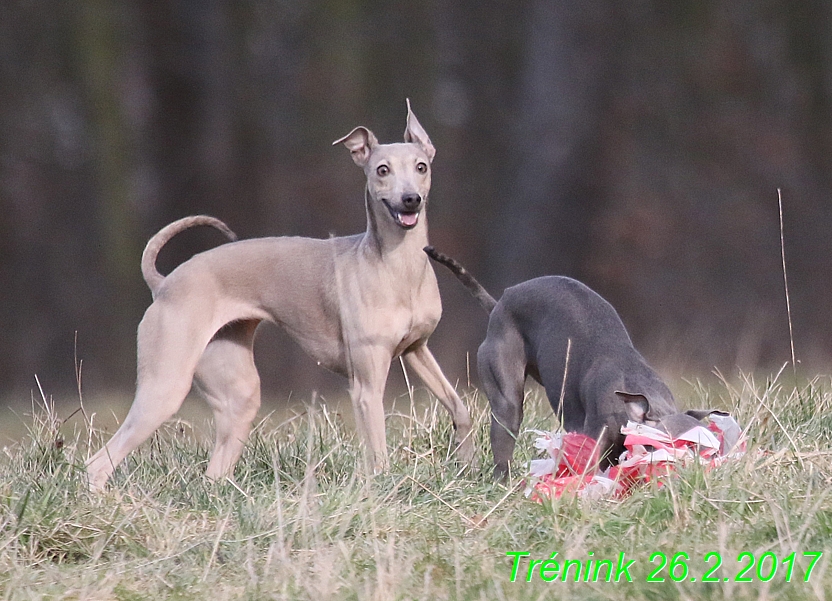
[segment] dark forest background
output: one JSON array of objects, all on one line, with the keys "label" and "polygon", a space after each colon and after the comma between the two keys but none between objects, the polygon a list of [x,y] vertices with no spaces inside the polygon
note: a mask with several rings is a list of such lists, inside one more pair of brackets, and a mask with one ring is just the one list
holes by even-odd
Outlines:
[{"label": "dark forest background", "polygon": [[[495,295],[508,285],[542,274],[566,274],[585,281],[615,305],[648,360],[675,375],[776,367],[790,358],[780,250],[777,189],[783,192],[786,252],[797,355],[807,369],[830,372],[832,307],[832,3],[819,0],[653,0],[568,2],[435,0],[404,4],[377,0],[75,0],[3,0],[0,14],[0,396],[28,395],[35,375],[52,392],[75,388],[74,357],[82,359],[86,391],[131,390],[135,376],[135,328],[151,298],[138,269],[143,243],[162,226],[184,215],[208,212],[226,221],[240,236],[349,234],[363,230],[363,179],[344,149],[330,144],[358,124],[370,127],[383,142],[402,139],[406,96],[437,147],[430,214],[432,243],[462,261]],[[452,381],[466,381],[466,357],[484,336],[486,317],[455,281],[438,269],[446,310],[431,345]],[[275,330],[264,328],[258,341],[258,359],[267,395],[306,394],[336,384]],[[212,231],[191,231],[175,239],[160,257],[162,271],[223,239]]]}]

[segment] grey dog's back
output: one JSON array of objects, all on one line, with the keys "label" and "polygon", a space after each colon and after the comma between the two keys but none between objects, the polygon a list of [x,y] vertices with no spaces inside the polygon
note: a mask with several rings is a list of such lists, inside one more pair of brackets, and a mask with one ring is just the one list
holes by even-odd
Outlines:
[{"label": "grey dog's back", "polygon": [[500,301],[505,305],[521,331],[540,333],[533,338],[542,339],[569,335],[606,346],[631,345],[631,341],[621,320],[614,308],[603,298],[583,283],[565,276],[543,276],[526,281],[506,289]]},{"label": "grey dog's back", "polygon": [[625,390],[658,387],[664,395],[666,389],[633,346],[625,327],[613,306],[591,289],[580,282],[565,276],[546,276],[527,281],[506,289],[491,317],[487,339],[495,340],[502,336],[498,332],[508,327],[522,336],[525,349],[526,373],[545,386],[554,409],[562,389],[564,396],[564,409],[572,407],[576,417],[583,413],[587,397],[602,396],[610,388]]}]

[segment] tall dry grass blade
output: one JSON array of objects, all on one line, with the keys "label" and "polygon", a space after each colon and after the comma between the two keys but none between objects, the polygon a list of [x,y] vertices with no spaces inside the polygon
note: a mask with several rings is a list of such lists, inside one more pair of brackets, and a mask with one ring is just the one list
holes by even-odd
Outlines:
[{"label": "tall dry grass blade", "polygon": [[469,391],[472,387],[471,383],[470,360],[470,354],[467,350],[466,353],[466,370],[467,384]]},{"label": "tall dry grass blade", "polygon": [[408,373],[405,366],[404,361],[402,356],[399,356],[399,360],[406,385],[410,402],[412,406],[414,402],[414,388],[411,384]]},{"label": "tall dry grass blade", "polygon": [[[753,383],[747,382],[759,405],[769,413],[788,441],[793,450],[794,454],[800,465],[801,469],[805,469],[804,462],[800,454],[799,449],[792,434],[784,425],[774,410],[766,403],[765,399],[772,390],[774,385],[781,374],[785,364],[772,382],[772,386],[765,391],[762,395],[757,394],[756,390],[753,389]],[[745,435],[750,427],[750,422],[742,433]]]},{"label": "tall dry grass blade", "polygon": [[782,199],[781,188],[777,188],[778,196],[781,254],[785,294],[789,330],[791,357],[794,375],[796,376],[796,361],[792,321],[790,305],[790,299],[787,276],[785,255],[784,242],[784,227]]},{"label": "tall dry grass blade", "polygon": [[407,476],[408,479],[428,493],[444,506],[449,509],[473,527],[478,527],[481,521],[475,521],[466,515],[458,509],[446,501],[440,496],[438,495],[429,488],[411,476]]},{"label": "tall dry grass blade", "polygon": [[[510,497],[520,486],[524,484],[524,480],[519,480],[511,487],[508,490],[503,497],[484,514],[479,518],[475,527],[485,523],[488,517]],[[465,533],[470,533],[474,528],[468,528]]]},{"label": "tall dry grass blade", "polygon": [[220,525],[212,550],[211,554],[203,572],[201,581],[205,583],[211,571],[212,565],[217,554],[222,537],[225,531],[232,513],[229,511]]},{"label": "tall dry grass blade", "polygon": [[563,428],[563,404],[565,395],[565,391],[568,374],[568,369],[570,360],[572,341],[571,336],[567,341],[567,345],[564,372],[558,405],[558,408],[556,412],[556,418],[559,414],[560,427]]}]

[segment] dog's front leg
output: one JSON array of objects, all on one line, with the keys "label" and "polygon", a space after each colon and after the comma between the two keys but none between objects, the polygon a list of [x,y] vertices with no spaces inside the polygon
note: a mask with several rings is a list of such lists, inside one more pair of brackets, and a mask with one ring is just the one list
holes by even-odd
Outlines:
[{"label": "dog's front leg", "polygon": [[387,469],[388,465],[383,398],[386,381],[390,365],[390,352],[380,348],[352,353],[351,362],[352,372],[350,386],[350,394],[357,426],[364,443],[368,473],[377,474]]},{"label": "dog's front leg", "polygon": [[405,355],[405,359],[428,388],[440,401],[452,416],[455,432],[456,454],[461,461],[468,463],[473,462],[474,448],[471,420],[468,410],[452,386],[444,375],[431,352],[426,345],[422,345]]}]

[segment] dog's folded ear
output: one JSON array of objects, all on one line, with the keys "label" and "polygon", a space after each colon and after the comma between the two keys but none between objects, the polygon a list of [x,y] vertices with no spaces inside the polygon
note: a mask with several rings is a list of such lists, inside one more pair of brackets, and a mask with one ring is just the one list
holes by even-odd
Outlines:
[{"label": "dog's folded ear", "polygon": [[436,151],[428,135],[412,111],[409,98],[406,99],[407,107],[407,120],[406,129],[404,133],[404,141],[407,143],[414,143],[420,146],[427,155],[430,162],[435,158]]},{"label": "dog's folded ear", "polygon": [[719,410],[689,410],[684,413],[691,416],[700,421],[714,414],[722,416],[729,416],[730,414],[726,412]]},{"label": "dog's folded ear", "polygon": [[348,148],[354,161],[358,166],[363,168],[367,163],[374,148],[378,143],[377,137],[366,127],[360,126],[353,129],[349,134],[331,143],[335,145],[342,143]]},{"label": "dog's folded ear", "polygon": [[650,403],[645,395],[638,393],[632,393],[621,391],[615,391],[615,394],[624,401],[628,418],[632,421],[639,423],[644,423],[646,419],[649,419]]},{"label": "dog's folded ear", "polygon": [[677,438],[694,427],[703,425],[703,420],[712,416],[716,416],[729,417],[730,414],[723,411],[715,410],[689,410],[684,412],[668,416],[662,418],[660,423],[661,427],[673,438]]},{"label": "dog's folded ear", "polygon": [[701,421],[688,413],[677,413],[661,418],[657,427],[666,432],[670,437],[676,439],[693,428],[703,425]]}]

